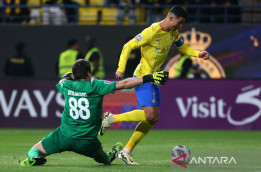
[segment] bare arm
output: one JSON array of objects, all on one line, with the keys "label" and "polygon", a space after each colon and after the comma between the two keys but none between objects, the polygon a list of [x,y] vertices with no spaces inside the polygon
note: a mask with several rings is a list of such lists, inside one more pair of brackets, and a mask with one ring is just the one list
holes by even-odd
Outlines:
[{"label": "bare arm", "polygon": [[151,83],[164,85],[165,83],[168,79],[168,75],[169,73],[165,71],[157,71],[151,74],[146,75],[142,77],[128,78],[124,80],[117,82],[116,86],[116,90],[122,89],[126,89],[134,87],[142,84],[145,83],[151,82]]},{"label": "bare arm", "polygon": [[123,89],[127,89],[132,88],[139,85],[143,84],[143,78],[139,77],[135,77],[137,78],[128,78],[124,80],[117,82],[116,86],[116,90]]},{"label": "bare arm", "polygon": [[94,68],[92,72],[92,76],[93,75],[98,71],[99,64],[99,60],[94,60],[93,63]]}]

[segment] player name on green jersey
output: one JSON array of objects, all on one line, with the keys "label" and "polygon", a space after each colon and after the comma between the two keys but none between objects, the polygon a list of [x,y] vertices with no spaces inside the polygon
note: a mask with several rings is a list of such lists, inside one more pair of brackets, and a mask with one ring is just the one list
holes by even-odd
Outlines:
[{"label": "player name on green jersey", "polygon": [[60,128],[62,133],[67,137],[71,138],[84,139],[94,139],[96,138],[101,125],[102,119],[102,104],[104,95],[115,92],[116,82],[111,82],[104,80],[98,80],[96,79],[91,82],[85,80],[75,81],[68,80],[58,84],[56,86],[60,93],[64,96],[65,102],[64,110],[62,116],[62,120]]},{"label": "player name on green jersey", "polygon": [[77,92],[70,90],[68,90],[68,95],[76,96],[81,97],[87,97],[87,93],[81,92]]}]

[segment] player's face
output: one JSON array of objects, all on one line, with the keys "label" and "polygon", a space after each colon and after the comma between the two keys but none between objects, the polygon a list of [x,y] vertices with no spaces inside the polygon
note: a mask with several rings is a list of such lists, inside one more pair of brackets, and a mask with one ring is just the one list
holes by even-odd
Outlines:
[{"label": "player's face", "polygon": [[178,29],[181,29],[184,22],[185,22],[185,18],[181,17],[177,18],[178,17],[174,16],[170,19],[170,28],[173,32],[174,31]]},{"label": "player's face", "polygon": [[76,44],[75,47],[76,50],[80,50],[80,45],[78,44]]}]

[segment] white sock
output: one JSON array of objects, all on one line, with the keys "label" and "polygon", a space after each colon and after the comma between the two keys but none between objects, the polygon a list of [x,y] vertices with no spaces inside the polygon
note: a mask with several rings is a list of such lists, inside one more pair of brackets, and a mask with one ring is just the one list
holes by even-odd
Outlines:
[{"label": "white sock", "polygon": [[123,148],[125,149],[123,149],[126,153],[131,154],[131,151],[125,147]]},{"label": "white sock", "polygon": [[109,118],[109,123],[112,124],[114,123],[114,119],[113,121],[114,115],[112,115],[112,118]]}]

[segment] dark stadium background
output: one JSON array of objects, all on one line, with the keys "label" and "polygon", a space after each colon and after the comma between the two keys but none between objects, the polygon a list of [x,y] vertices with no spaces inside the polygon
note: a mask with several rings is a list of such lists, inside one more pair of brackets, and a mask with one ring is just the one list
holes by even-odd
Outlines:
[{"label": "dark stadium background", "polygon": [[[118,57],[127,38],[137,34],[150,25],[146,18],[144,9],[138,9],[138,24],[129,26],[126,19],[124,25],[116,25],[116,7],[110,5],[107,0],[89,0],[87,5],[85,0],[74,0],[80,3],[78,21],[61,25],[45,25],[41,23],[25,22],[16,23],[7,21],[8,17],[6,9],[26,8],[43,10],[45,0],[16,1],[22,3],[17,5],[7,4],[14,1],[0,1],[0,167],[1,171],[135,171],[225,171],[261,171],[260,159],[261,151],[261,52],[260,44],[261,36],[261,0],[230,0],[237,3],[229,7],[241,10],[235,15],[229,15],[227,5],[217,5],[216,8],[224,11],[218,14],[222,21],[204,22],[204,19],[210,19],[213,14],[189,15],[188,19],[180,33],[191,38],[192,32],[199,33],[193,45],[207,50],[212,58],[207,62],[197,61],[209,76],[216,74],[223,77],[203,79],[170,79],[165,86],[161,86],[162,100],[160,121],[135,149],[134,154],[135,161],[140,162],[140,166],[127,166],[121,161],[116,159],[111,166],[100,165],[89,158],[85,158],[74,153],[66,153],[58,154],[48,157],[48,162],[44,167],[28,168],[19,168],[19,162],[24,159],[30,147],[60,125],[63,99],[55,87],[59,79],[54,69],[60,53],[67,49],[67,41],[72,38],[76,38],[79,42],[81,47],[81,53],[85,55],[86,51],[85,36],[90,35],[95,36],[97,40],[97,45],[103,53],[106,79],[115,81],[115,72],[117,68]],[[35,72],[33,77],[25,78],[16,78],[4,76],[4,66],[7,59],[15,54],[15,44],[22,41],[26,46],[26,54],[31,58]],[[178,145],[185,145],[190,148],[193,157],[234,157],[238,164],[191,164],[185,169],[172,163],[170,156],[171,150]],[[104,96],[103,112],[108,111],[117,114],[140,108],[137,102],[134,89],[128,89]],[[137,123],[129,122],[114,124],[105,136],[99,137],[105,150],[109,150],[114,143],[121,141],[125,144],[131,135]],[[196,10],[213,8],[208,2],[220,3],[220,0],[204,0],[205,4],[184,4],[190,13]],[[181,57],[174,47],[170,52],[163,67]],[[103,14],[106,10],[113,12],[106,17],[114,24],[104,24]],[[212,40],[208,45],[199,41],[204,35]],[[171,3],[166,3],[160,7],[165,15]],[[181,3],[200,2],[191,0],[183,1],[173,0],[172,2]],[[146,9],[150,11],[155,8],[151,5],[146,4]],[[170,72],[175,72],[175,62],[172,67]],[[65,4],[64,8],[71,8]],[[106,2],[102,6],[100,2]]]}]

